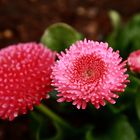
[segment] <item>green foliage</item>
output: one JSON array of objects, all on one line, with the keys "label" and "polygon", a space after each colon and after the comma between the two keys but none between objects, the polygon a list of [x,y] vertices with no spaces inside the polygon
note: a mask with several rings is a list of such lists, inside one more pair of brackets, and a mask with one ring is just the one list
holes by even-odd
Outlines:
[{"label": "green foliage", "polygon": [[[139,14],[135,16],[134,16],[129,22],[125,24],[121,24],[116,27],[118,28],[115,28],[113,32],[109,35],[107,39],[110,45],[111,46],[115,49],[120,51],[121,56],[123,56],[123,58],[127,58],[130,52],[134,51],[135,50],[140,49],[140,14]],[[114,19],[112,19],[113,21],[114,23]]]},{"label": "green foliage", "polygon": [[125,117],[127,116],[121,116],[121,115],[119,116],[117,115],[109,126],[106,126],[106,129],[104,133],[102,134],[100,134],[96,135],[95,140],[136,140],[136,136],[135,132],[133,128],[128,121],[129,120]]},{"label": "green foliage", "polygon": [[58,52],[65,50],[67,48],[73,43],[78,40],[82,39],[82,35],[79,33],[74,29],[70,26],[64,23],[58,23],[54,24],[47,28],[42,37],[41,38],[41,42],[49,48]]},{"label": "green foliage", "polygon": [[32,121],[30,126],[32,129],[35,135],[34,134],[34,139],[39,140],[61,140],[63,139],[63,135],[64,135],[62,130],[63,130],[61,126],[57,123],[55,121],[52,123],[51,124],[49,119],[44,117],[45,116],[37,115],[40,113],[33,113],[35,112],[31,113],[31,115]]},{"label": "green foliage", "polygon": [[92,127],[90,128],[89,126],[90,129],[87,130],[85,136],[85,140],[94,140]]},{"label": "green foliage", "polygon": [[137,115],[139,120],[140,120],[140,94],[138,93],[136,97],[136,99],[135,103]]},{"label": "green foliage", "polygon": [[112,138],[114,140],[136,140],[136,135],[132,127],[125,116],[122,116],[118,117],[115,121],[115,122],[112,127],[111,131],[113,132],[111,132]]}]

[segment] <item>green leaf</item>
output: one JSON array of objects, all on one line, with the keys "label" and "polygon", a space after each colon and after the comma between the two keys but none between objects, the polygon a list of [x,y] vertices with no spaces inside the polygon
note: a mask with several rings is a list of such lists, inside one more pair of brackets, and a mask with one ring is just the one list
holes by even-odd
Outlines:
[{"label": "green leaf", "polygon": [[137,92],[137,89],[140,85],[140,80],[137,76],[130,74],[129,73],[130,85],[129,83],[128,88],[130,91],[133,90],[133,92]]},{"label": "green leaf", "polygon": [[93,130],[92,127],[86,132],[85,139],[86,140],[94,140],[92,130]]},{"label": "green leaf", "polygon": [[109,42],[110,46],[114,48],[115,50],[119,50],[122,57],[126,59],[129,56],[130,52],[134,51],[135,50],[140,49],[140,44],[139,46],[140,42],[140,14],[139,14],[137,15],[136,15],[127,23],[123,25],[120,24],[120,26],[117,25],[117,29],[116,27],[113,32],[108,36],[107,41]]},{"label": "green leaf", "polygon": [[135,16],[126,24],[128,25],[125,25],[124,30],[123,29],[121,37],[122,41],[121,39],[122,47],[123,51],[124,50],[128,49],[129,51],[127,52],[135,51],[133,50],[140,49],[140,44],[139,46],[140,40],[140,16],[139,14]]},{"label": "green leaf", "polygon": [[54,24],[47,28],[43,35],[41,39],[41,42],[49,48],[51,49],[59,52],[65,50],[67,48],[73,43],[78,40],[82,39],[82,35],[80,34],[74,29],[70,26],[64,23],[57,23],[55,24]]},{"label": "green leaf", "polygon": [[112,132],[111,132],[112,134],[112,140],[136,140],[136,135],[132,127],[129,123],[126,117],[124,116],[120,116],[115,122],[113,125],[112,130],[111,128]]},{"label": "green leaf", "polygon": [[136,108],[136,112],[139,120],[140,120],[140,94],[138,93],[136,97],[135,104]]},{"label": "green leaf", "polygon": [[116,29],[120,26],[120,24],[121,18],[118,12],[117,12],[113,10],[112,10],[110,11],[109,12],[109,16],[111,20],[112,24],[115,30]]}]

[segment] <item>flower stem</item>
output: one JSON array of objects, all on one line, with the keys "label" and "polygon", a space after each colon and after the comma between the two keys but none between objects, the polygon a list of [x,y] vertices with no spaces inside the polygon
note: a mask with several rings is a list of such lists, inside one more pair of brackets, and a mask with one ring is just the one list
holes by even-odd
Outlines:
[{"label": "flower stem", "polygon": [[70,128],[72,127],[64,120],[62,118],[56,114],[46,106],[42,104],[41,103],[38,107],[37,105],[38,110],[40,110],[43,114],[44,112],[44,116],[45,114],[48,118],[49,117],[54,121],[60,124],[65,127]]}]

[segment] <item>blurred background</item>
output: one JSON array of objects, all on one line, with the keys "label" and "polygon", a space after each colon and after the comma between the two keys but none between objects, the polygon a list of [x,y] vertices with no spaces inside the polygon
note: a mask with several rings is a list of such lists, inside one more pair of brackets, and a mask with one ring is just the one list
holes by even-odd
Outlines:
[{"label": "blurred background", "polygon": [[118,11],[122,17],[124,22],[128,21],[133,15],[140,11],[140,1],[138,0],[100,0],[11,0],[0,0],[0,48],[10,44],[20,42],[35,41],[39,41],[41,36],[46,28],[53,23],[60,22],[64,22],[70,24],[80,32],[84,34],[88,38],[96,40],[100,40],[104,36],[108,34],[112,29],[108,15],[108,11],[112,9]]},{"label": "blurred background", "polygon": [[[6,47],[8,45],[20,42],[24,42],[35,41],[39,42],[42,35],[47,27],[52,24],[58,22],[64,22],[74,27],[78,31],[85,35],[89,39],[97,40],[101,40],[111,33],[112,29],[113,28],[108,14],[110,10],[116,10],[120,14],[123,23],[128,22],[136,13],[140,12],[140,0],[0,0],[0,48]],[[0,140],[34,140],[30,133],[29,125],[30,121],[30,118],[28,118],[28,115],[23,115],[25,116],[19,117],[12,122],[4,121],[0,121]]]}]

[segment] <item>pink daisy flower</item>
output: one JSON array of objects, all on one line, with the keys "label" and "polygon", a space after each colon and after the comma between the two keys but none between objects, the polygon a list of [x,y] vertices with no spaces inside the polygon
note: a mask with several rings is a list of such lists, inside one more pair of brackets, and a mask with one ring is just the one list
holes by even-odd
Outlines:
[{"label": "pink daisy flower", "polygon": [[128,64],[130,68],[130,70],[132,70],[134,72],[140,72],[140,50],[136,50],[138,51],[135,51],[131,53],[130,54],[128,58]]},{"label": "pink daisy flower", "polygon": [[53,53],[48,49],[41,44],[31,43],[24,43],[26,44],[22,44],[12,45],[8,47],[1,50],[0,53],[0,117],[3,119],[7,119],[12,120],[20,114],[25,114],[29,108],[31,110],[33,109],[33,105],[39,104],[41,99],[46,98],[47,94],[51,89],[51,82],[50,78],[51,70],[52,72],[51,67],[54,62],[54,53]]},{"label": "pink daisy flower", "polygon": [[126,61],[122,62],[122,58],[120,58],[119,53],[118,51],[114,52],[112,48],[108,47],[107,43],[101,43],[88,40],[87,42],[86,38],[84,41],[79,41],[72,45],[69,50],[66,50],[66,53],[62,52],[58,56],[59,60],[58,60],[53,68],[52,76],[53,80],[52,85],[56,87],[56,91],[57,89],[59,91],[58,96],[59,97],[58,102],[73,102],[72,104],[77,106],[78,109],[82,108],[83,109],[87,108],[86,107],[88,102],[91,102],[97,109],[101,106],[100,105],[104,106],[105,104],[105,100],[111,103],[112,104],[116,103],[115,102],[114,98],[118,98],[119,96],[115,93],[118,92],[123,92],[126,86],[128,75],[124,73],[128,69],[124,68],[126,64]]}]

